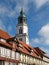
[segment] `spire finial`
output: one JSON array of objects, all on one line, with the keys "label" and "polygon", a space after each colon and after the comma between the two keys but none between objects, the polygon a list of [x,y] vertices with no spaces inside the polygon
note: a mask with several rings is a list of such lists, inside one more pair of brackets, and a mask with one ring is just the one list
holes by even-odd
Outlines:
[{"label": "spire finial", "polygon": [[20,15],[21,17],[25,17],[25,15],[23,9],[24,8],[21,8]]},{"label": "spire finial", "polygon": [[24,13],[23,8],[21,8],[20,14],[23,15]]}]

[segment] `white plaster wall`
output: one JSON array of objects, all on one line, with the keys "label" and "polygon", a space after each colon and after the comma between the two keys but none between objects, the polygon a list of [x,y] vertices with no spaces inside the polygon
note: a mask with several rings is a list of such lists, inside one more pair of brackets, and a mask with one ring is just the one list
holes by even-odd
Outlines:
[{"label": "white plaster wall", "polygon": [[29,34],[28,33],[28,27],[27,26],[23,26],[23,33]]},{"label": "white plaster wall", "polygon": [[30,38],[26,37],[26,42],[29,46],[29,39]]}]

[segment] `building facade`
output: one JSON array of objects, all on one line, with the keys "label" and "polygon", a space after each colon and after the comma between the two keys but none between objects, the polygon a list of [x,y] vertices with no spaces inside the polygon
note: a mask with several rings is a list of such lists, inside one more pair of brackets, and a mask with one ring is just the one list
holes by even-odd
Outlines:
[{"label": "building facade", "polygon": [[2,30],[0,30],[0,65],[49,65],[49,58],[44,51],[43,51],[39,48],[38,47],[34,48],[29,45],[28,32],[28,28],[26,20],[26,16],[24,14],[23,10],[21,10],[20,15],[18,18],[17,31],[17,32],[16,36],[12,37],[6,32]]},{"label": "building facade", "polygon": [[[4,31],[0,31],[1,34],[3,33],[3,36],[2,35],[0,35],[0,65],[49,65],[49,57],[45,55],[45,52],[41,50],[40,48],[33,48],[30,46],[21,41],[17,40],[15,37],[11,37],[10,36],[8,37],[8,35],[5,35],[5,32]],[[7,34],[7,33],[6,33]],[[6,37],[7,36],[7,37]],[[40,52],[40,53],[39,53]]]}]

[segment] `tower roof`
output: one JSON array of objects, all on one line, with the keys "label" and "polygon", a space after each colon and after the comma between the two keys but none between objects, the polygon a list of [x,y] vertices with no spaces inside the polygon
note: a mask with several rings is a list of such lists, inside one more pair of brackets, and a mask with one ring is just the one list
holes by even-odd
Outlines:
[{"label": "tower roof", "polygon": [[20,14],[18,18],[18,24],[26,24],[24,25],[28,24],[26,22],[26,18],[25,14],[23,10],[23,8],[21,8]]},{"label": "tower roof", "polygon": [[20,15],[20,17],[26,17],[24,12],[23,9],[24,8],[21,8]]}]

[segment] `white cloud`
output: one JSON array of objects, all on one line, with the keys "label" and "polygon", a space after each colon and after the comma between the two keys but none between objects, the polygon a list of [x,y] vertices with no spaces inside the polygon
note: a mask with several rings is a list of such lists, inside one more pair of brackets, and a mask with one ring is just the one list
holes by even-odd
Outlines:
[{"label": "white cloud", "polygon": [[[28,3],[30,2],[28,0],[18,0],[18,1],[17,0],[10,0],[10,1],[8,1],[8,4],[11,6],[5,6],[6,3],[4,4],[4,3],[0,4],[0,15],[6,15],[11,17],[15,17],[16,16],[16,13],[19,13],[20,10],[23,6],[24,10],[26,12],[28,11]],[[16,5],[15,5],[14,10],[12,8],[10,8],[12,6],[12,4],[9,4],[9,2],[13,2],[14,3],[14,1],[15,1]],[[4,5],[4,6],[3,6]]]},{"label": "white cloud", "polygon": [[39,35],[45,37],[45,38],[49,38],[49,23],[45,25],[40,29],[40,31],[38,33]]},{"label": "white cloud", "polygon": [[[33,44],[35,45],[38,44],[37,47],[39,45],[41,49],[43,49],[47,54],[49,57],[49,48],[48,50],[47,46],[49,46],[49,23],[47,24],[42,27],[41,28],[38,33],[39,37],[40,38],[36,38],[32,39],[30,44],[34,43]],[[46,49],[45,47],[46,46]]]},{"label": "white cloud", "polygon": [[38,44],[36,43],[40,43],[40,40],[37,38],[31,40],[32,42]]},{"label": "white cloud", "polygon": [[5,30],[5,26],[1,20],[0,21],[0,29]]},{"label": "white cloud", "polygon": [[[44,5],[46,2],[49,2],[49,0],[9,0],[8,3],[9,6],[7,6],[5,5],[6,3],[4,4],[4,3],[0,4],[0,13],[1,15],[6,15],[10,17],[16,17],[16,13],[19,13],[20,10],[23,6],[25,13],[27,13],[29,9],[29,5],[30,3],[34,3],[36,5],[36,8],[40,8],[41,6]],[[10,4],[9,2],[12,2],[13,3],[15,2],[16,4],[14,8],[14,10],[12,9],[12,4]],[[7,1],[6,1],[7,2]],[[4,6],[3,6],[4,5]]]},{"label": "white cloud", "polygon": [[15,0],[15,1],[17,4],[15,8],[15,10],[20,11],[20,10],[23,6],[25,12],[28,12],[29,8],[28,4],[29,5],[31,2],[33,4],[34,3],[37,9],[38,8],[39,8],[46,3],[49,2],[49,0],[21,0],[17,1]]},{"label": "white cloud", "polygon": [[29,2],[28,0],[17,0],[19,1],[15,0],[16,3],[15,10],[11,12],[11,16],[15,15],[16,12],[19,13],[22,7],[24,9],[25,13],[27,13],[29,8],[28,6]]},{"label": "white cloud", "polygon": [[37,33],[41,36],[42,39],[43,37],[43,41],[44,43],[49,45],[49,23],[45,25],[40,29],[41,30]]},{"label": "white cloud", "polygon": [[45,44],[48,45],[49,45],[49,23],[45,25],[39,30],[38,34],[40,37],[41,38],[36,38],[32,40],[33,43],[37,43],[40,44],[41,43],[45,45]]},{"label": "white cloud", "polygon": [[46,3],[49,2],[49,0],[34,0],[34,2],[37,8],[39,8]]}]

